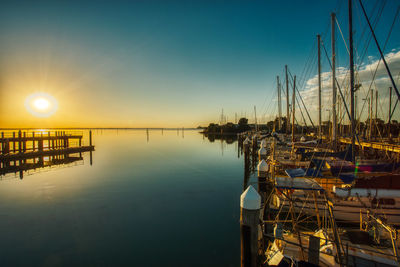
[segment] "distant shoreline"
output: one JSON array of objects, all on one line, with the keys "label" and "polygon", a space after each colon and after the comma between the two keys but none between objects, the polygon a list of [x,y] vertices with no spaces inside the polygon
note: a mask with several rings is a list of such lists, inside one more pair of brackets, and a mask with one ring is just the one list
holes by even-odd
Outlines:
[{"label": "distant shoreline", "polygon": [[185,128],[181,127],[177,128],[164,128],[160,127],[152,128],[135,128],[129,127],[125,128],[111,127],[46,127],[40,128],[36,127],[32,128],[0,128],[0,130],[34,130],[45,129],[54,130],[52,129],[60,130],[64,129],[73,130],[183,130],[201,130],[203,129],[193,128]]}]

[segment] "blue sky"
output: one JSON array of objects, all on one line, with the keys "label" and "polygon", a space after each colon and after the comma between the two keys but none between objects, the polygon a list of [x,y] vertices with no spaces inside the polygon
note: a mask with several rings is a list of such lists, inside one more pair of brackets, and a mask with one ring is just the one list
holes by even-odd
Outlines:
[{"label": "blue sky", "polygon": [[[282,75],[285,64],[289,65],[292,74],[301,75],[316,41],[316,34],[321,33],[328,51],[330,46],[329,20],[331,11],[336,11],[343,34],[347,37],[347,1],[166,1],[4,1],[0,12],[0,28],[2,48],[0,58],[2,99],[12,97],[17,103],[2,105],[3,124],[19,127],[23,125],[67,126],[164,127],[195,126],[218,120],[222,107],[229,120],[233,120],[235,113],[252,116],[253,106],[257,106],[259,116],[273,114],[275,105],[276,75]],[[16,113],[14,109],[20,105],[26,95],[35,91],[43,91],[54,95],[59,101],[59,109],[52,119],[39,119],[22,112]],[[378,38],[384,42],[399,3],[395,0],[387,0],[377,27]],[[397,22],[385,51],[400,48],[400,26]],[[361,34],[364,21],[359,7],[354,7],[355,42]],[[338,36],[338,65],[344,67],[348,64],[343,40]],[[382,1],[364,1],[369,14],[375,16]],[[377,51],[372,42],[367,54],[377,58]],[[323,60],[323,70],[329,71],[328,63]],[[311,73],[303,79],[312,79]]]}]

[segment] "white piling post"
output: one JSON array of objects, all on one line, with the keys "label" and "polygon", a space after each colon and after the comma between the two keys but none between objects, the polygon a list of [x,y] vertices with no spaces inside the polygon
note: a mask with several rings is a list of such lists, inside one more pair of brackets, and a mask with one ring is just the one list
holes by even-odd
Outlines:
[{"label": "white piling post", "polygon": [[261,147],[258,151],[259,160],[262,161],[260,160],[265,160],[267,157],[267,149],[265,147],[261,146]]},{"label": "white piling post", "polygon": [[258,185],[258,190],[261,194],[261,192],[266,192],[266,188],[267,178],[269,170],[269,166],[265,160],[263,159],[262,159],[257,166]]},{"label": "white piling post", "polygon": [[240,202],[241,214],[240,218],[241,238],[241,267],[254,267],[258,266],[258,241],[259,225],[261,202],[261,197],[255,189],[250,185],[242,194],[240,198]]},{"label": "white piling post", "polygon": [[259,146],[266,148],[267,147],[267,143],[265,139],[264,139],[261,141],[261,145]]},{"label": "white piling post", "polygon": [[246,138],[243,142],[243,148],[245,153],[248,153],[249,151],[250,141],[248,137],[246,137]]}]

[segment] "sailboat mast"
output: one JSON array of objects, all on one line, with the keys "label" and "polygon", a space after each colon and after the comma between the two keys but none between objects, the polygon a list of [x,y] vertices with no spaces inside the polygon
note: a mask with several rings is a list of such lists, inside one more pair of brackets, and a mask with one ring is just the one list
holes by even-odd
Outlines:
[{"label": "sailboat mast", "polygon": [[279,123],[279,130],[281,130],[281,114],[282,116],[281,111],[282,113],[281,108],[281,94],[280,85],[279,76],[277,76],[277,83],[278,99],[278,111],[279,121],[278,119]]},{"label": "sailboat mast", "polygon": [[371,89],[371,93],[369,107],[370,111],[369,109],[369,140],[371,140],[372,136],[372,127],[373,123],[372,125],[373,109],[373,93],[374,93],[373,89]]},{"label": "sailboat mast", "polygon": [[319,123],[318,134],[319,139],[323,138],[322,137],[322,127],[321,108],[321,62],[320,43],[320,35],[317,35],[318,49],[318,111],[319,117],[318,118]]},{"label": "sailboat mast", "polygon": [[391,136],[391,111],[392,107],[391,109],[392,103],[392,87],[389,87],[389,105],[388,122],[388,137],[390,140]]},{"label": "sailboat mast", "polygon": [[379,96],[378,91],[376,88],[375,95],[375,123],[377,123],[377,116],[378,102],[378,94]]},{"label": "sailboat mast", "polygon": [[349,22],[349,47],[350,75],[350,82],[351,110],[350,114],[351,118],[351,158],[353,163],[355,163],[355,133],[354,112],[354,71],[353,50],[353,35],[352,14],[352,0],[348,0]]},{"label": "sailboat mast", "polygon": [[293,89],[292,106],[292,145],[294,144],[294,140],[295,140],[294,136],[295,132],[295,98],[296,82],[296,74],[294,77],[293,85]]},{"label": "sailboat mast", "polygon": [[288,74],[287,65],[285,65],[285,71],[286,87],[286,94],[287,104],[287,108],[286,125],[286,134],[288,134],[290,125],[289,120],[290,122],[289,111],[289,93],[288,78]]},{"label": "sailboat mast", "polygon": [[257,118],[256,111],[256,107],[254,104],[254,108],[255,122],[255,131],[257,132],[258,131]]},{"label": "sailboat mast", "polygon": [[332,107],[332,118],[333,116],[332,125],[332,142],[334,150],[336,151],[337,147],[336,143],[337,141],[337,125],[336,104],[337,93],[336,84],[336,68],[335,64],[336,64],[335,37],[335,13],[331,13],[331,34],[332,56]]}]

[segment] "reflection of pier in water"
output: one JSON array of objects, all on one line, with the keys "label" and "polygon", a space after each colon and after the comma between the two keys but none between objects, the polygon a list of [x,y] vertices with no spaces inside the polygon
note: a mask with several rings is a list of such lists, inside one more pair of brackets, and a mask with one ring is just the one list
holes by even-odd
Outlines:
[{"label": "reflection of pier in water", "polygon": [[86,152],[90,152],[90,163],[92,166],[92,151],[94,151],[94,147],[92,144],[92,134],[89,130],[89,146],[84,146],[82,142],[83,134],[77,134],[76,132],[56,131],[43,131],[23,132],[20,130],[16,136],[16,132],[1,133],[0,144],[1,153],[0,154],[0,175],[4,175],[10,173],[18,173],[22,180],[24,172],[31,170],[59,165],[67,165],[76,162],[83,161],[82,153]]}]

